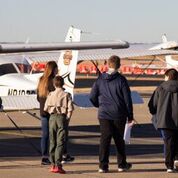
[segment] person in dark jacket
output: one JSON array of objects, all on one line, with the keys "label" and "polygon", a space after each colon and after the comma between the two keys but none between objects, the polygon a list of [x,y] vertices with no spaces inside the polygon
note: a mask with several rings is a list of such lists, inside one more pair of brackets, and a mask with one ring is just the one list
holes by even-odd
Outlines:
[{"label": "person in dark jacket", "polygon": [[50,92],[55,90],[54,86],[53,85],[53,79],[58,72],[58,67],[56,62],[54,61],[49,61],[46,65],[44,72],[39,81],[37,89],[37,100],[39,101],[40,105],[41,126],[42,130],[41,145],[41,149],[42,157],[41,164],[43,165],[47,165],[51,164],[51,163],[48,158],[49,146],[49,119],[50,115],[46,112],[44,111],[44,107],[47,96],[49,93]]},{"label": "person in dark jacket", "polygon": [[167,172],[174,172],[174,165],[177,170],[178,166],[178,72],[174,69],[168,69],[165,73],[165,82],[162,83],[154,92],[148,104],[149,110],[152,115],[154,115],[156,128],[157,127],[161,132],[163,137],[165,150],[165,164],[167,168]]},{"label": "person in dark jacket", "polygon": [[99,108],[98,111],[98,117],[100,125],[101,139],[100,137],[99,160],[99,172],[102,173],[108,172],[109,168],[108,163],[109,165],[109,152],[111,140],[112,136],[116,146],[117,153],[118,171],[124,171],[130,169],[132,165],[126,161],[125,147],[125,143],[123,139],[124,131],[126,122],[130,122],[130,124],[133,124],[133,109],[130,89],[127,82],[126,78],[119,73],[118,70],[120,66],[120,57],[113,55],[108,60],[108,66],[109,68],[107,73],[100,74],[93,86],[90,95],[90,100],[94,106]]}]

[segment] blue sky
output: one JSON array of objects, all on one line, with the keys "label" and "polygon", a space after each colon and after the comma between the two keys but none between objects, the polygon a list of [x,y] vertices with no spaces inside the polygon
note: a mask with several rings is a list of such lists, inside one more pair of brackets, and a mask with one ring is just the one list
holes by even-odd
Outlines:
[{"label": "blue sky", "polygon": [[25,41],[29,37],[31,42],[60,42],[64,40],[68,27],[72,25],[85,31],[92,32],[94,33],[82,36],[83,41],[100,40],[110,40],[119,39],[126,40],[130,42],[159,42],[163,33],[167,34],[168,39],[178,41],[178,25],[177,21],[178,13],[177,6],[178,8],[178,0],[102,0],[0,0],[0,41],[8,42],[21,41]]}]

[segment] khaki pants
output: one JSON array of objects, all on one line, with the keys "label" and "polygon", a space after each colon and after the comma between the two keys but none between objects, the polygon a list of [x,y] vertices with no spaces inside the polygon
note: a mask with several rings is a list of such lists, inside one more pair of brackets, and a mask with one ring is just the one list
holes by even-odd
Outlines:
[{"label": "khaki pants", "polygon": [[66,137],[67,123],[66,116],[64,115],[55,114],[51,114],[49,121],[49,127],[50,145],[49,152],[51,161],[53,165],[60,166],[61,166],[62,157],[64,149],[64,147],[66,143]]}]

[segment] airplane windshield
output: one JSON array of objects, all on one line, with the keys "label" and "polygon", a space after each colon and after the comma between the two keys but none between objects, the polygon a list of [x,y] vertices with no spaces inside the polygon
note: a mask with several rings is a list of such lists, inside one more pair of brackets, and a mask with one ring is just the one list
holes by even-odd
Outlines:
[{"label": "airplane windshield", "polygon": [[3,75],[11,73],[18,73],[18,72],[15,67],[12,63],[8,63],[10,64],[4,64],[0,65],[0,76]]},{"label": "airplane windshield", "polygon": [[26,64],[16,63],[16,65],[18,68],[21,74],[22,73],[30,73],[31,69],[32,69],[31,65]]},{"label": "airplane windshield", "polygon": [[30,73],[31,69],[32,69],[31,65],[27,64],[17,63],[8,63],[4,64],[1,64],[0,67],[0,76],[7,74],[16,73]]}]

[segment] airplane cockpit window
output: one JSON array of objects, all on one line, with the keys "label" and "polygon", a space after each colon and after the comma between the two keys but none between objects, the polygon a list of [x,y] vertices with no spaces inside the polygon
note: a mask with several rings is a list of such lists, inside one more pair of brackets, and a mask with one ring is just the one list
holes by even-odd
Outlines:
[{"label": "airplane cockpit window", "polygon": [[0,76],[3,75],[11,73],[18,73],[18,72],[12,63],[8,63],[10,64],[1,64],[0,67]]},{"label": "airplane cockpit window", "polygon": [[24,64],[16,63],[16,64],[18,68],[21,73],[30,73],[31,69],[32,69],[31,65]]}]

